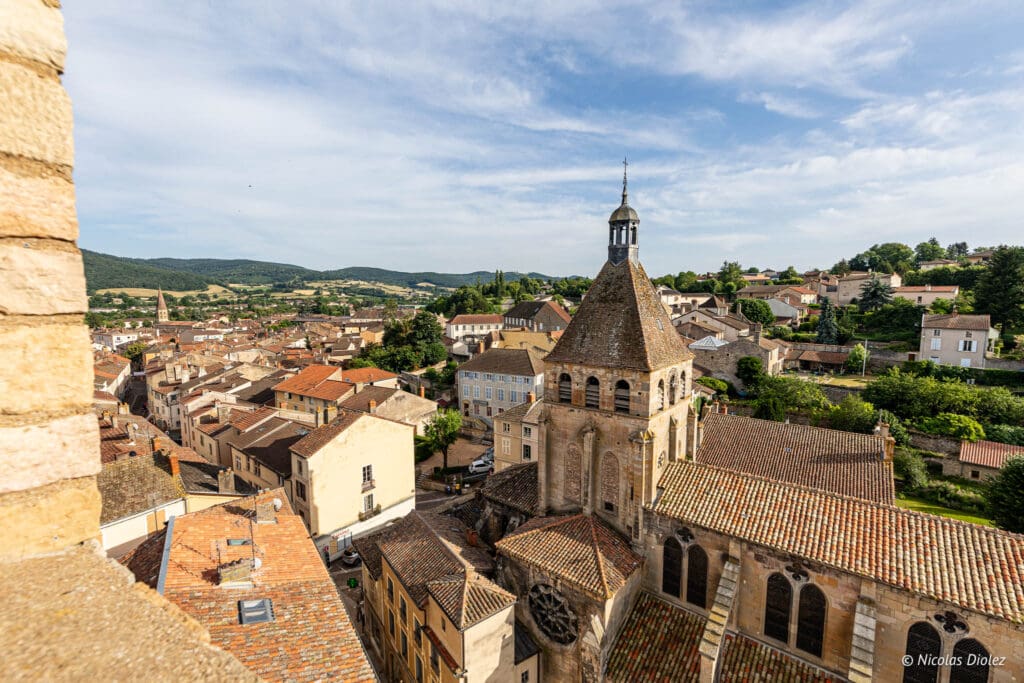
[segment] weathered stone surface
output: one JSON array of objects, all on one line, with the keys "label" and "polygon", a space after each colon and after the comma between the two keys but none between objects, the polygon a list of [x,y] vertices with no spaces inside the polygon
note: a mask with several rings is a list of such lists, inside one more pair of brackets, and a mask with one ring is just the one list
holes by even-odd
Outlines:
[{"label": "weathered stone surface", "polygon": [[44,553],[56,552],[98,536],[101,500],[94,476],[75,479],[68,479],[29,490],[0,494],[0,519],[3,519],[3,542],[0,546],[0,561],[14,561]]},{"label": "weathered stone surface", "polygon": [[0,99],[0,121],[5,123],[0,128],[0,151],[54,164],[73,166],[72,113],[70,100],[57,77],[45,77],[24,66],[0,61],[0,92],[5,93]]},{"label": "weathered stone surface", "polygon": [[52,413],[69,409],[74,413],[91,404],[93,383],[92,358],[87,327],[81,324],[40,324],[35,326],[19,325],[0,325],[0,414],[24,414],[38,412]]},{"label": "weathered stone surface", "polygon": [[50,66],[58,70],[63,71],[67,45],[63,29],[63,18],[59,9],[48,7],[37,0],[5,0],[0,5],[0,51],[6,52]]},{"label": "weathered stone surface", "polygon": [[53,420],[44,424],[21,427],[0,428],[0,471],[4,472],[0,484],[0,493],[30,489],[64,479],[70,479],[96,475],[100,471],[99,442],[97,421],[91,413]]},{"label": "weathered stone surface", "polygon": [[72,241],[78,237],[78,223],[76,215],[74,186],[70,181],[55,174],[46,177],[28,176],[6,170],[0,163],[0,236],[51,238]]},{"label": "weathered stone surface", "polygon": [[0,289],[3,293],[2,305],[4,314],[13,315],[47,315],[85,313],[88,306],[85,291],[86,286],[82,258],[77,249],[50,249],[53,244],[64,245],[44,240],[7,240],[0,242]]}]

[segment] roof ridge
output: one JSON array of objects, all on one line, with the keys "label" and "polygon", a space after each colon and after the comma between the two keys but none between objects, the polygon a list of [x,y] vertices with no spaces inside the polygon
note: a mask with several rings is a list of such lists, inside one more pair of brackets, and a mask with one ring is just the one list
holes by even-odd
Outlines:
[{"label": "roof ridge", "polygon": [[710,413],[706,419],[717,416],[722,417],[736,418],[746,420],[753,420],[774,425],[781,427],[788,427],[792,428],[796,427],[813,430],[849,435],[855,438],[861,437],[878,438],[883,438],[879,434],[854,432],[815,425],[787,422],[779,422],[762,418],[758,418],[751,416],[747,416],[730,413],[726,414],[718,413]]}]

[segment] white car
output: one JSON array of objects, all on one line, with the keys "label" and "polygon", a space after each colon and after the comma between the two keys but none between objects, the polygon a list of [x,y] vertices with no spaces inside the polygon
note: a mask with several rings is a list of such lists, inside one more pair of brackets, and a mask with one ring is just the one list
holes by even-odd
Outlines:
[{"label": "white car", "polygon": [[486,473],[492,471],[494,462],[481,458],[474,461],[468,468],[470,474]]}]

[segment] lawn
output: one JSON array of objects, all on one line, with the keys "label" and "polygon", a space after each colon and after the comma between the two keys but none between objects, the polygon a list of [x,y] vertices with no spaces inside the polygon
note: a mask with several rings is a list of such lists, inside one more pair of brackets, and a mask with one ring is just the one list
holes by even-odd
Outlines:
[{"label": "lawn", "polygon": [[988,526],[994,526],[989,519],[972,514],[963,512],[940,506],[922,499],[907,496],[902,498],[897,498],[896,503],[899,507],[925,513],[952,518],[971,523]]}]

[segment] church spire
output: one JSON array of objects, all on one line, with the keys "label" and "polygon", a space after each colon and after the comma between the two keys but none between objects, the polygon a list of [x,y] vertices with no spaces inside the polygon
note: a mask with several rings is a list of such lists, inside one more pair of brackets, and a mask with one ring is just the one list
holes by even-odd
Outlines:
[{"label": "church spire", "polygon": [[623,184],[621,205],[612,213],[609,219],[609,261],[614,265],[622,264],[627,259],[634,263],[638,263],[638,232],[639,218],[637,212],[628,204],[628,160],[624,158],[623,163]]},{"label": "church spire", "polygon": [[168,322],[169,318],[169,312],[162,292],[162,288],[158,288],[158,292],[156,314],[157,322]]}]

